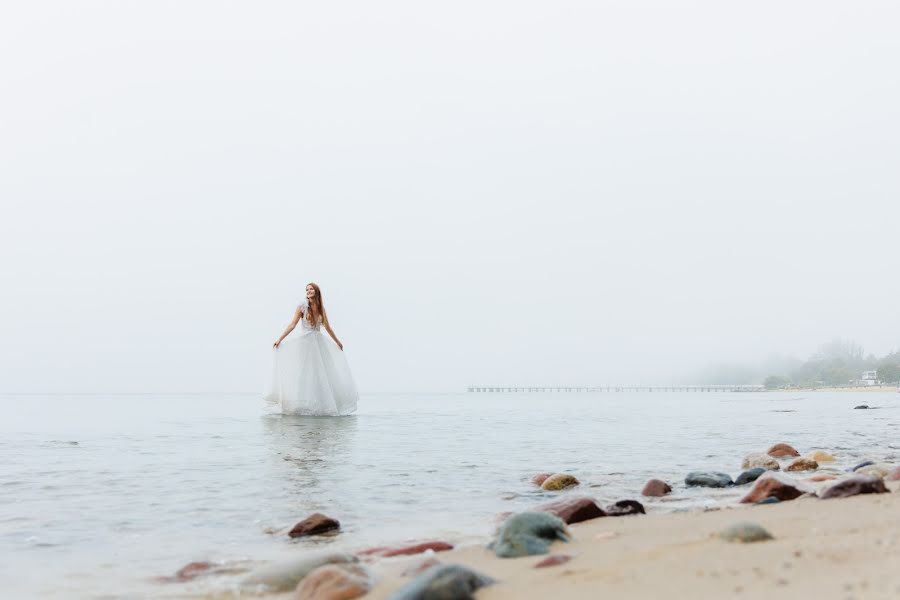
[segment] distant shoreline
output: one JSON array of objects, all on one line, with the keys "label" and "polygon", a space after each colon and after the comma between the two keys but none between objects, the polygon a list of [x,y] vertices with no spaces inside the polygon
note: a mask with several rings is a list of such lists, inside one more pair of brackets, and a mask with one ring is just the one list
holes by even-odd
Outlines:
[{"label": "distant shoreline", "polygon": [[791,388],[764,390],[767,392],[775,392],[779,393],[788,392],[869,392],[898,393],[900,390],[897,386],[863,386],[855,387],[843,386],[841,387],[828,387],[806,388]]}]

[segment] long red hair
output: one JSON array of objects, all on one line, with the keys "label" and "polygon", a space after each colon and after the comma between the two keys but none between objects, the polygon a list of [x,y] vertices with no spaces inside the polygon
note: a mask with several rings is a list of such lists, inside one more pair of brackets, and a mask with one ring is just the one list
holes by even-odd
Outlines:
[{"label": "long red hair", "polygon": [[309,282],[306,287],[311,286],[315,289],[315,294],[313,298],[308,300],[308,309],[305,316],[310,324],[314,326],[320,322],[327,323],[327,315],[325,311],[320,288],[315,282]]}]

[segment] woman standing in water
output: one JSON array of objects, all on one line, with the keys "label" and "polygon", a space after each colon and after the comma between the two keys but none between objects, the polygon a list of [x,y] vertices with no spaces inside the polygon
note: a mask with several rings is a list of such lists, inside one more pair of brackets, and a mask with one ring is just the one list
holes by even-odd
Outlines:
[{"label": "woman standing in water", "polygon": [[[274,344],[274,365],[271,390],[267,398],[272,402],[280,404],[283,414],[332,416],[352,414],[356,409],[359,395],[341,344],[331,327],[323,303],[319,285],[310,282],[306,287],[305,298],[296,309],[292,321]],[[298,324],[302,323],[299,335],[295,335],[282,343]],[[322,326],[334,341],[333,345],[321,331]]]}]

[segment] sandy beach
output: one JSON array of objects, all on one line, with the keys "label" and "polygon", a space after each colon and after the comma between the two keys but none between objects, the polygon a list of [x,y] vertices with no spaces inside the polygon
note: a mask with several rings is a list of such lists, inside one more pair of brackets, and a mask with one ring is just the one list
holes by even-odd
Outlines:
[{"label": "sandy beach", "polygon": [[[543,555],[501,560],[483,546],[462,548],[434,555],[440,562],[465,565],[499,581],[475,593],[478,599],[560,598],[573,599],[604,598],[654,599],[659,597],[690,598],[815,598],[820,599],[893,598],[900,594],[900,575],[895,568],[900,558],[900,499],[897,482],[887,482],[891,494],[874,494],[828,500],[806,497],[773,505],[745,506],[706,512],[607,517],[570,525],[574,541],[554,543],[550,554],[569,554],[573,559],[562,565],[536,569]],[[398,560],[384,560],[371,566],[380,579],[367,598],[384,599],[410,580],[402,572],[425,559],[421,556]],[[752,521],[766,528],[776,539],[757,543],[730,543],[717,538],[717,533],[738,521]]]}]

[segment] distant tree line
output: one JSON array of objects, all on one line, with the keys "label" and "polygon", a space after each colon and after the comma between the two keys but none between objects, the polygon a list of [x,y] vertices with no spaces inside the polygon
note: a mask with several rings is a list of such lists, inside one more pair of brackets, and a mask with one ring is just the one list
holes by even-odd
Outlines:
[{"label": "distant tree line", "polygon": [[876,370],[878,380],[885,383],[895,383],[900,381],[900,351],[894,351],[880,358],[872,354],[865,355],[863,347],[853,341],[837,339],[823,345],[813,356],[785,371],[768,375],[763,382],[768,389],[803,387],[844,386],[860,379],[864,371]]}]

